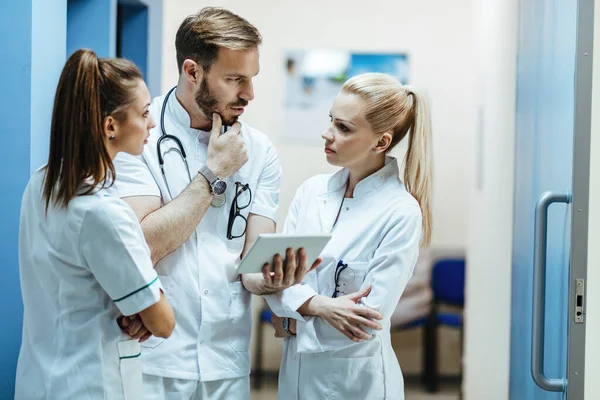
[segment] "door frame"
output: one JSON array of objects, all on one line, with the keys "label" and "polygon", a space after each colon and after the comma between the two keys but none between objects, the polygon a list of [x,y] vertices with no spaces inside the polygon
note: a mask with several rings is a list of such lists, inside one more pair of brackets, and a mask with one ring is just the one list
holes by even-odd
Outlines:
[{"label": "door frame", "polygon": [[[587,290],[587,270],[589,202],[590,150],[592,103],[593,48],[594,26],[594,0],[578,0],[576,58],[575,75],[574,80],[575,84],[573,166],[573,178],[572,183],[573,197],[571,235],[571,251],[569,277],[567,379],[567,398],[573,400],[584,399],[585,381],[585,340],[586,326],[585,311],[586,307],[585,294]],[[583,282],[583,320],[580,324],[576,322],[576,297],[578,280]]]}]

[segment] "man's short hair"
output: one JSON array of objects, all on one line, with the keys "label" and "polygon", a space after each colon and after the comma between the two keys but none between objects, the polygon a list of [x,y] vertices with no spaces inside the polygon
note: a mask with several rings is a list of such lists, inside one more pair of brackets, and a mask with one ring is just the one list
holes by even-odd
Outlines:
[{"label": "man's short hair", "polygon": [[186,59],[191,59],[201,65],[207,73],[217,58],[220,46],[231,50],[249,50],[258,47],[262,42],[262,38],[257,28],[241,17],[225,9],[214,7],[205,7],[197,13],[189,16],[184,20],[177,31],[175,44],[176,48],[178,69],[181,74],[183,64]]}]

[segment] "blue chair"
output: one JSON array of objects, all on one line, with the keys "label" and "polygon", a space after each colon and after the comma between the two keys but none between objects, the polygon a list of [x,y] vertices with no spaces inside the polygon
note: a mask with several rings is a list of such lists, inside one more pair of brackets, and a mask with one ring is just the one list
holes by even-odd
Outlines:
[{"label": "blue chair", "polygon": [[[451,259],[437,259],[432,268],[431,286],[433,293],[433,302],[429,315],[415,320],[394,329],[396,331],[410,329],[417,327],[423,327],[423,369],[421,378],[427,391],[433,393],[439,391],[438,354],[438,326],[447,326],[456,328],[460,330],[461,352],[462,356],[463,318],[465,274],[465,260],[461,258]],[[444,304],[454,306],[461,307],[461,311],[454,313],[440,312],[439,307]],[[461,362],[461,379],[462,377],[462,360]]]}]

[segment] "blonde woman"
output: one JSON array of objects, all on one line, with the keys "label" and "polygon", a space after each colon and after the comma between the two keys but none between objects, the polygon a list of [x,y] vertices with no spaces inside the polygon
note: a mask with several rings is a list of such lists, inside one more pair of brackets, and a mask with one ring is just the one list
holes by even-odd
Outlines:
[{"label": "blonde woman", "polygon": [[[352,78],[344,84],[331,109],[331,125],[324,134],[326,159],[329,163],[344,168],[332,175],[320,175],[307,180],[297,191],[284,226],[285,233],[333,232],[333,237],[321,255],[323,261],[320,267],[306,275],[302,284],[293,286],[278,294],[265,297],[277,317],[272,318],[277,336],[286,337],[279,379],[279,399],[404,399],[402,373],[390,342],[390,317],[414,269],[420,245],[428,245],[431,234],[430,192],[431,188],[431,126],[428,105],[419,93],[385,74],[364,74]],[[397,160],[387,155],[406,136],[408,143],[403,180],[399,178],[400,169]]]}]

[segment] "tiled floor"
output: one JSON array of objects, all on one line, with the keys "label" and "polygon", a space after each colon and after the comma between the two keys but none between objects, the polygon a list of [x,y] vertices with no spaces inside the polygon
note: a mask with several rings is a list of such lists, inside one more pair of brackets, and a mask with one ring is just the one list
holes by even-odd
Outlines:
[{"label": "tiled floor", "polygon": [[[458,400],[458,386],[455,384],[444,384],[438,393],[432,394],[426,393],[419,387],[413,384],[406,384],[405,393],[405,400]],[[276,383],[272,381],[267,381],[261,390],[257,392],[253,391],[251,394],[251,400],[277,400],[277,392]]]}]

